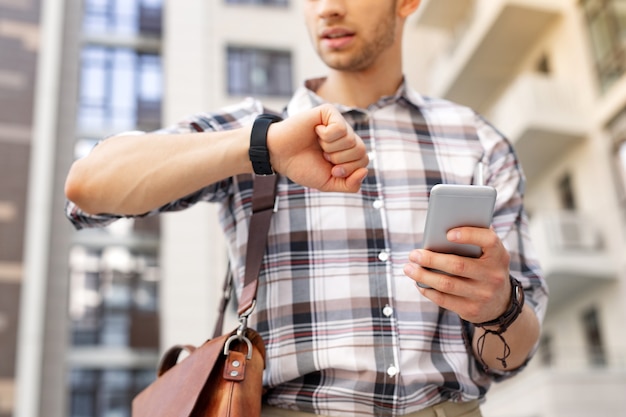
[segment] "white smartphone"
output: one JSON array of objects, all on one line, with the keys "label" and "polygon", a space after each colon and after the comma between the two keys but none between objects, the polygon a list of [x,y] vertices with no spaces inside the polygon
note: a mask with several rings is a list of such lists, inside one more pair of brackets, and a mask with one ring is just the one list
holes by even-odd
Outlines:
[{"label": "white smartphone", "polygon": [[482,253],[481,248],[475,245],[454,243],[449,241],[446,236],[449,230],[456,227],[467,226],[488,228],[491,224],[497,194],[495,188],[489,186],[475,185],[437,184],[432,189],[430,194],[423,240],[423,248],[429,250],[442,253],[455,254],[470,257],[479,257]]}]

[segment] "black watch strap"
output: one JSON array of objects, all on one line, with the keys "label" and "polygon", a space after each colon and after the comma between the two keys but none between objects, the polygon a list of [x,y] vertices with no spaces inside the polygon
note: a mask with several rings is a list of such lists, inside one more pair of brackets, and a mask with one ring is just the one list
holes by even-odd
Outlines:
[{"label": "black watch strap", "polygon": [[274,173],[270,161],[269,151],[267,147],[267,135],[269,127],[272,123],[282,121],[282,118],[278,116],[269,114],[260,114],[255,120],[253,124],[250,138],[249,157],[255,174],[260,175],[273,175]]}]

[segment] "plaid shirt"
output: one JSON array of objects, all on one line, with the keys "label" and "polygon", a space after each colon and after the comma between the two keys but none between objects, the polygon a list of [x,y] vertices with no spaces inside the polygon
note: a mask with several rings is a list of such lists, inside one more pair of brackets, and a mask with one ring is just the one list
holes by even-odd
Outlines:
[{"label": "plaid shirt", "polygon": [[[337,106],[368,148],[370,160],[369,173],[357,194],[327,193],[305,188],[282,176],[278,180],[278,209],[272,218],[255,309],[250,325],[260,331],[267,346],[267,367],[263,381],[269,390],[266,400],[271,405],[326,415],[400,416],[445,400],[467,401],[483,397],[494,378],[509,377],[512,373],[495,376],[484,372],[463,340],[471,330],[456,314],[438,307],[419,293],[413,281],[402,273],[410,251],[421,246],[429,193],[436,183],[471,184],[479,162],[483,162],[485,183],[498,189],[493,225],[511,255],[510,272],[523,283],[527,301],[542,319],[547,305],[547,290],[528,236],[527,223],[522,204],[524,178],[510,143],[485,120],[470,109],[442,100],[425,98],[403,84],[395,95],[384,98],[365,109]],[[147,214],[183,209],[202,200],[221,203],[220,215],[236,280],[242,282],[251,206],[252,177],[244,175],[224,180]],[[227,130],[250,124],[264,110],[261,103],[251,98],[224,111],[197,115],[162,132],[191,132],[193,124],[207,130]],[[286,117],[321,104],[323,100],[313,92],[321,80],[310,80],[296,92],[285,111]],[[103,225],[119,217],[106,215],[88,216],[69,202],[66,213],[76,227]]]}]

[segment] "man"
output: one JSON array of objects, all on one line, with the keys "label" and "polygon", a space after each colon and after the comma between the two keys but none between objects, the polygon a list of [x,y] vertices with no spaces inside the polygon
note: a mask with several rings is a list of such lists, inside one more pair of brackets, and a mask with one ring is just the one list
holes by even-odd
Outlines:
[{"label": "man", "polygon": [[[236,281],[243,279],[252,172],[279,174],[277,211],[273,216],[255,309],[250,326],[260,331],[267,346],[265,416],[401,416],[480,416],[478,405],[492,381],[512,376],[527,362],[538,340],[540,323],[546,308],[548,294],[528,239],[526,220],[522,205],[523,177],[510,144],[493,127],[469,109],[444,101],[424,97],[407,87],[402,72],[401,40],[405,21],[419,7],[419,0],[303,0],[307,26],[315,49],[329,69],[326,78],[310,80],[294,94],[280,121],[269,124],[266,138],[269,157],[253,166],[249,157],[251,129],[256,117],[265,111],[261,103],[251,99],[216,113],[200,114],[169,129],[152,134],[113,137],[102,142],[85,159],[76,161],[67,178],[68,215],[77,226],[106,224],[120,216],[144,215],[185,208],[199,201],[219,202]],[[462,227],[449,231],[448,239],[482,247],[481,258],[467,258],[420,250],[429,192],[436,183],[471,184],[481,163],[486,183],[499,191],[492,229]],[[418,288],[415,283],[427,284],[430,289]]]}]

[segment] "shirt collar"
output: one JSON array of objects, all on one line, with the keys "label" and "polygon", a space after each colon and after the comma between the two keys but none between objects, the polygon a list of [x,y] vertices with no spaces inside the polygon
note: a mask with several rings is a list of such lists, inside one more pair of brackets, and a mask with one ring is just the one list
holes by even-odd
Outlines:
[{"label": "shirt collar", "polygon": [[[343,114],[352,111],[366,112],[381,108],[404,101],[416,107],[423,105],[425,101],[423,96],[408,86],[405,78],[394,95],[381,97],[377,102],[369,106],[365,109],[347,106],[337,103],[333,103]],[[306,80],[296,91],[287,106],[287,115],[293,115],[320,105],[327,102],[315,93],[325,80],[325,78],[314,78]]]}]

